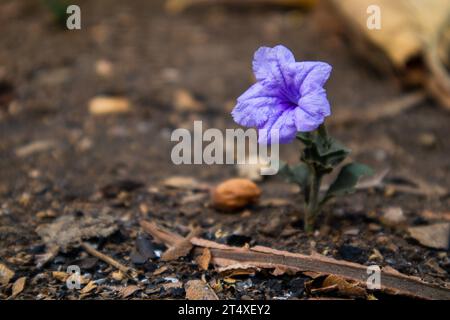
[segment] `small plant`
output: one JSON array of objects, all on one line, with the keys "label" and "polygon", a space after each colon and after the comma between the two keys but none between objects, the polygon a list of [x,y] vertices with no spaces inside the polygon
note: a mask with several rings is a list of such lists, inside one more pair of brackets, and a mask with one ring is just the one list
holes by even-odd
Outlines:
[{"label": "small plant", "polygon": [[284,46],[279,45],[273,48],[261,47],[255,53],[253,63],[253,69],[257,82],[237,99],[237,104],[232,112],[232,116],[238,124],[249,127],[255,127],[259,129],[258,143],[270,144],[273,136],[278,137],[279,143],[288,143],[297,138],[304,146],[300,156],[301,163],[293,166],[283,165],[279,173],[287,177],[289,181],[298,184],[301,189],[305,200],[304,221],[305,231],[310,232],[314,230],[315,221],[325,203],[335,197],[353,192],[360,176],[372,174],[372,170],[363,164],[355,163],[346,164],[342,167],[335,180],[323,194],[321,194],[321,183],[324,176],[331,173],[349,155],[350,150],[328,135],[325,125],[325,118],[331,115],[330,105],[323,87],[330,75],[332,67],[328,64],[323,62],[296,62],[292,52]]},{"label": "small plant", "polygon": [[67,0],[42,0],[43,3],[46,7],[51,13],[55,22],[61,27],[65,28],[66,26],[67,13],[66,11],[69,4]]}]

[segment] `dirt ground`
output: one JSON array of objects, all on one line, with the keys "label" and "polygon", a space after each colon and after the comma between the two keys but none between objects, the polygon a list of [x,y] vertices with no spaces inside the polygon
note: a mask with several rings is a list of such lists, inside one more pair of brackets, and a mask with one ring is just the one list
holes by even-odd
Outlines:
[{"label": "dirt ground", "polygon": [[[327,88],[333,112],[352,109],[355,114],[371,105],[383,103],[404,94],[396,78],[381,75],[351,51],[349,42],[332,28],[320,13],[269,7],[197,6],[177,15],[170,15],[164,10],[162,1],[79,1],[82,11],[82,30],[65,31],[55,24],[49,11],[39,3],[24,0],[0,2],[0,216],[0,262],[15,271],[13,280],[26,276],[27,284],[18,299],[123,298],[117,287],[137,284],[140,288],[126,298],[170,299],[186,297],[182,286],[166,284],[198,279],[204,275],[208,281],[222,281],[223,287],[216,292],[221,299],[302,299],[313,297],[304,287],[307,276],[273,276],[264,272],[251,276],[241,276],[235,281],[224,279],[212,269],[203,272],[187,257],[171,262],[162,262],[158,258],[142,261],[133,257],[140,219],[155,221],[185,236],[190,224],[200,225],[203,237],[232,245],[255,244],[307,254],[315,251],[334,258],[370,265],[390,266],[403,273],[419,277],[431,283],[449,287],[450,260],[448,250],[426,248],[409,236],[406,227],[432,223],[423,212],[445,213],[450,210],[450,197],[371,190],[364,190],[330,204],[325,208],[329,219],[322,219],[317,232],[310,238],[304,233],[298,215],[302,210],[302,201],[291,186],[275,176],[258,183],[263,191],[261,203],[235,214],[221,213],[208,205],[209,193],[164,186],[161,181],[173,176],[188,176],[211,185],[236,176],[235,166],[173,165],[170,159],[172,130],[181,127],[191,128],[193,120],[202,120],[204,126],[223,129],[236,127],[230,115],[234,100],[252,83],[251,60],[254,50],[262,45],[284,44],[294,52],[298,60],[324,60],[334,67]],[[353,149],[352,158],[369,164],[377,171],[389,169],[388,178],[425,180],[429,185],[450,190],[450,115],[430,99],[396,117],[368,123],[330,127],[331,133]],[[35,229],[66,214],[87,214],[105,211],[117,221],[118,231],[109,237],[90,240],[104,253],[139,271],[139,281],[112,278],[113,268],[78,249],[61,252],[42,268],[37,268],[35,258],[47,250]],[[94,116],[88,109],[90,99],[101,94],[117,95],[128,98],[133,108],[127,114]],[[97,288],[87,294],[71,291],[51,272],[64,271],[70,264],[79,264],[84,275],[97,281]],[[181,89],[190,92],[204,107],[202,111],[178,110],[174,103],[174,94]],[[380,218],[385,208],[401,207],[406,218],[403,227],[386,225]],[[298,145],[282,146],[283,159],[297,161]],[[11,295],[11,284],[0,286],[0,299]],[[105,60],[112,69],[110,73],[97,70]],[[286,199],[276,205],[267,204],[269,199]],[[36,150],[23,148],[37,142]],[[160,274],[154,270],[168,269]]]}]

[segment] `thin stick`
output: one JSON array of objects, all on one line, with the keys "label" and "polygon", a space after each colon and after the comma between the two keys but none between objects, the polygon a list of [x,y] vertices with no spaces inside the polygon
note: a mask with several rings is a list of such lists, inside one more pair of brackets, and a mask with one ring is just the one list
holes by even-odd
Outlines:
[{"label": "thin stick", "polygon": [[128,267],[124,265],[110,257],[104,254],[97,250],[89,244],[87,242],[83,242],[82,241],[81,246],[87,252],[93,256],[96,257],[121,271],[126,275],[130,275],[131,268]]}]

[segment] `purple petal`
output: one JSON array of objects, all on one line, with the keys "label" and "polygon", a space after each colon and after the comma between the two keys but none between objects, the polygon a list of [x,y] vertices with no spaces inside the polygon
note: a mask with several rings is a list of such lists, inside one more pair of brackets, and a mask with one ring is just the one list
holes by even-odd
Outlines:
[{"label": "purple petal", "polygon": [[[262,129],[266,130],[259,130],[259,143],[288,143],[292,141],[295,137],[297,130],[294,119],[294,109],[289,109],[281,112],[276,117],[272,117]],[[277,139],[278,137],[278,141],[272,141],[273,137],[274,139],[273,133]]]},{"label": "purple petal", "polygon": [[329,77],[331,72],[332,68],[329,64],[322,62],[304,62],[301,64],[306,64],[305,69],[310,69],[306,72],[306,76],[301,73],[298,74],[296,83],[300,84],[300,95],[303,96],[314,91],[322,88]]},{"label": "purple petal", "polygon": [[307,94],[299,99],[298,104],[299,107],[308,113],[314,115],[319,115],[323,117],[329,116],[331,114],[330,105],[326,96],[326,92],[322,87],[311,93]]},{"label": "purple petal", "polygon": [[259,128],[265,125],[268,119],[286,108],[285,103],[282,99],[263,86],[260,82],[254,85],[238,98],[237,104],[232,112],[233,119],[238,123],[244,126],[251,127],[255,127]]},{"label": "purple petal", "polygon": [[299,107],[295,109],[295,123],[297,131],[302,132],[309,132],[314,130],[318,128],[320,124],[322,124],[325,118],[321,115],[313,115],[309,113],[308,113]]},{"label": "purple petal", "polygon": [[283,76],[284,69],[287,65],[295,62],[295,58],[291,51],[282,45],[278,45],[273,48],[266,47],[262,47],[257,50],[254,55],[253,65],[253,69],[255,76],[258,81],[262,81],[268,79],[275,79],[278,81],[283,81],[284,75]]}]

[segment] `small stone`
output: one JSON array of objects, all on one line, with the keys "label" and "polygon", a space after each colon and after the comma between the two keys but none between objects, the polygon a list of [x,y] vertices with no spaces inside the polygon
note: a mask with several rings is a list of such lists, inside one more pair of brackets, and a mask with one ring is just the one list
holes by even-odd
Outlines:
[{"label": "small stone", "polygon": [[360,229],[358,228],[348,228],[350,229],[346,229],[344,232],[345,235],[357,236],[360,232]]},{"label": "small stone", "polygon": [[427,132],[423,132],[425,133],[421,133],[418,137],[418,141],[422,146],[430,148],[435,146],[437,140],[435,135],[431,133]]},{"label": "small stone", "polygon": [[96,62],[95,67],[96,74],[102,77],[106,77],[104,78],[110,77],[113,73],[113,66],[111,62],[107,60],[103,59],[101,59]]},{"label": "small stone", "polygon": [[406,218],[401,207],[390,207],[386,209],[385,209],[381,218],[381,222],[386,225],[390,227],[397,227],[402,225],[406,222]]},{"label": "small stone", "polygon": [[436,224],[425,226],[412,227],[408,228],[410,235],[421,244],[428,247],[438,249],[443,249],[447,250],[450,249],[450,223],[436,223]]}]

